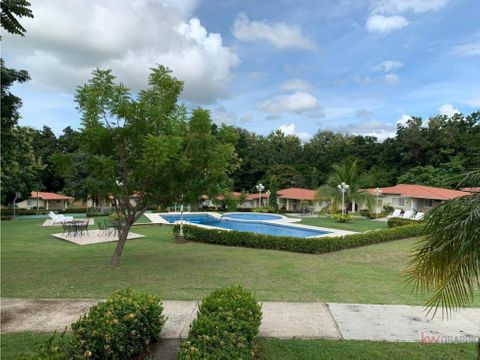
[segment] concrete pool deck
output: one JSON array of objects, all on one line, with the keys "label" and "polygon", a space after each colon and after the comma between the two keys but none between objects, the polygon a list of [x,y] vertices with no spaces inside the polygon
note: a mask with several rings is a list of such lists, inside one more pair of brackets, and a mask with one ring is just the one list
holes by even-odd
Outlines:
[{"label": "concrete pool deck", "polygon": [[[454,312],[451,318],[442,320],[441,315],[433,320],[425,314],[423,306],[319,303],[261,302],[263,315],[259,336],[285,339],[294,338],[313,339],[317,338],[403,342],[440,342],[444,339],[460,342],[473,342],[480,334],[480,308],[467,308]],[[1,299],[1,333],[8,333],[24,331],[45,332],[62,331],[100,300],[42,299]],[[161,333],[162,339],[184,339],[188,334],[190,324],[195,319],[200,301],[184,301],[166,300],[162,302],[165,308],[164,313],[168,318]]]}]

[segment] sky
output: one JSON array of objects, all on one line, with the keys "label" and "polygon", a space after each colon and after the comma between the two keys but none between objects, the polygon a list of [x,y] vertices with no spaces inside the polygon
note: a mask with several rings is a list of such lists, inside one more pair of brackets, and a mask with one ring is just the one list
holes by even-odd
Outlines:
[{"label": "sky", "polygon": [[443,114],[450,116],[458,112],[468,114],[480,108],[480,0],[272,0],[258,1],[208,0],[34,0],[31,5],[35,18],[20,20],[27,30],[25,38],[2,33],[2,56],[9,67],[26,69],[33,79],[27,83],[13,86],[12,91],[23,99],[20,124],[40,128],[46,124],[59,135],[66,126],[81,127],[81,118],[74,101],[75,88],[86,83],[95,67],[112,69],[119,80],[134,92],[146,87],[149,69],[157,64],[167,65],[176,77],[184,81],[184,89],[180,100],[190,108],[201,106],[210,110],[214,122],[238,126],[265,135],[279,128],[287,135],[294,134],[306,142],[319,130],[327,129],[344,133],[376,136],[381,141],[395,134],[397,124],[406,122],[411,116],[427,117]]}]

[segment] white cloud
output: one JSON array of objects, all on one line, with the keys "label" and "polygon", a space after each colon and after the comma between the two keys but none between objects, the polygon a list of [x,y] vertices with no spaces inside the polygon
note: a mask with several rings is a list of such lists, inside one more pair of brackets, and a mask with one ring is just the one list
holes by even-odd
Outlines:
[{"label": "white cloud", "polygon": [[387,73],[383,78],[387,84],[395,84],[399,82],[400,80],[399,76],[397,74],[393,73]]},{"label": "white cloud", "polygon": [[394,137],[396,134],[396,127],[391,124],[378,121],[374,120],[357,123],[352,123],[334,128],[332,130],[347,134],[355,135],[368,136],[372,136],[376,137],[379,141],[383,141],[387,138]]},{"label": "white cloud", "polygon": [[366,27],[369,32],[377,32],[386,34],[393,30],[401,29],[410,23],[404,15],[406,13],[416,13],[416,14],[439,10],[446,6],[449,0],[376,0],[373,5],[369,17],[367,18]]},{"label": "white cloud", "polygon": [[460,45],[457,46],[453,48],[453,52],[456,54],[464,56],[476,56],[480,55],[480,41],[476,41],[478,42],[473,42]]},{"label": "white cloud", "polygon": [[445,104],[441,106],[440,107],[438,110],[440,115],[445,115],[449,117],[451,117],[458,113],[461,113],[459,109],[455,108],[452,104]]},{"label": "white cloud", "polygon": [[288,124],[284,124],[280,126],[279,126],[278,130],[280,130],[286,135],[293,135],[298,137],[303,142],[305,142],[312,138],[311,134],[307,132],[296,132],[296,126],[293,122]]},{"label": "white cloud", "polygon": [[374,12],[378,13],[391,14],[399,14],[411,11],[415,13],[422,13],[430,11],[435,11],[440,9],[444,7],[450,0],[381,0],[376,2]]},{"label": "white cloud", "polygon": [[373,67],[373,70],[376,71],[388,73],[392,71],[394,71],[404,66],[405,65],[401,62],[392,60],[387,60],[380,63]]},{"label": "white cloud", "polygon": [[289,112],[294,113],[305,113],[316,117],[316,115],[320,116],[321,109],[318,101],[316,97],[306,92],[294,92],[296,93],[285,95],[279,95],[263,102],[257,104],[257,107],[264,112],[273,113]]},{"label": "white cloud", "polygon": [[406,126],[409,120],[413,119],[412,118],[410,115],[404,114],[402,115],[401,115],[399,119],[396,122],[397,127],[399,125]]},{"label": "white cloud", "polygon": [[368,17],[366,25],[367,30],[371,32],[378,32],[386,34],[394,30],[402,28],[408,25],[408,21],[402,16],[394,15],[396,16],[372,15]]},{"label": "white cloud", "polygon": [[303,80],[297,78],[288,81],[282,84],[281,88],[283,89],[281,90],[292,91],[309,91],[312,89],[312,85],[309,83]]},{"label": "white cloud", "polygon": [[244,13],[240,13],[237,17],[234,23],[233,30],[233,34],[238,40],[245,41],[266,41],[278,48],[292,48],[312,50],[317,49],[314,43],[303,35],[300,27],[287,24],[283,22],[280,22],[269,24],[265,21],[250,20]]},{"label": "white cloud", "polygon": [[468,99],[464,101],[464,103],[472,107],[480,107],[480,96],[476,97],[473,97]]},{"label": "white cloud", "polygon": [[211,116],[214,123],[219,125],[223,123],[229,125],[233,125],[250,121],[253,119],[253,115],[249,113],[245,114],[239,117],[235,112],[229,111],[223,105],[217,107],[211,111]]},{"label": "white cloud", "polygon": [[182,1],[162,0],[154,2],[146,0],[137,0],[132,2],[108,0],[100,2],[92,0],[79,2],[72,0],[58,1],[32,1],[32,9],[35,15],[35,19],[24,19],[22,24],[28,29],[27,36],[20,41],[8,35],[4,36],[4,49],[8,46],[12,49],[10,57],[11,63],[28,68],[33,80],[31,84],[59,88],[70,92],[89,78],[91,70],[97,67],[110,68],[126,86],[137,90],[147,85],[149,69],[157,64],[163,64],[172,69],[174,75],[186,83],[182,98],[198,103],[211,102],[227,94],[232,68],[240,62],[234,51],[224,45],[220,34],[208,32],[198,19],[189,17],[197,5],[197,1]]}]

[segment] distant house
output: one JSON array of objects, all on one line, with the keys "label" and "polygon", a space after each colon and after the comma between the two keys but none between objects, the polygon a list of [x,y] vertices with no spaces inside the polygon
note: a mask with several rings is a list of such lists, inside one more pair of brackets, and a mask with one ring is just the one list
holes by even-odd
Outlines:
[{"label": "distant house", "polygon": [[[471,193],[466,191],[460,191],[434,187],[420,185],[406,184],[401,184],[391,187],[380,188],[381,191],[378,197],[378,202],[377,207],[381,209],[386,205],[390,205],[396,209],[411,210],[426,212],[442,203],[459,197],[471,195]],[[376,196],[375,189],[367,189],[372,195]]]},{"label": "distant house", "polygon": [[59,194],[47,192],[38,192],[32,191],[29,198],[17,203],[18,208],[23,209],[34,209],[38,207],[38,209],[54,210],[63,209],[67,209],[69,203],[73,201],[73,198],[71,197]]},{"label": "distant house", "polygon": [[[270,194],[266,192],[261,194],[261,201],[259,193],[249,194],[245,194],[245,201],[239,204],[239,208],[247,209],[251,209],[261,207],[268,205]],[[225,197],[222,195],[217,196],[214,201],[210,199],[207,195],[202,195],[199,203],[199,207],[204,208],[216,208],[221,205]],[[231,192],[231,197],[238,199],[242,196],[240,192]]]},{"label": "distant house", "polygon": [[317,191],[309,189],[299,188],[287,188],[277,192],[277,202],[279,209],[283,209],[294,212],[302,210],[300,204],[302,201],[306,201],[311,210],[317,212],[321,210],[330,203],[328,200],[321,200],[317,198]]}]

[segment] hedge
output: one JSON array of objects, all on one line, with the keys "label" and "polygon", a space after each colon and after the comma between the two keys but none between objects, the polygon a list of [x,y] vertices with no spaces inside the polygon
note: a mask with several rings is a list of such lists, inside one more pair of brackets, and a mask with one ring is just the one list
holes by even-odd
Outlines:
[{"label": "hedge", "polygon": [[112,294],[108,300],[91,307],[88,313],[84,315],[76,322],[71,325],[72,333],[54,334],[46,344],[41,346],[30,359],[56,359],[60,360],[75,359],[109,359],[126,360],[146,352],[149,348],[149,344],[157,340],[164,324],[163,307],[158,297],[148,294],[134,291],[130,289],[125,289]]},{"label": "hedge", "polygon": [[[312,253],[316,254],[332,252],[341,250],[407,238],[419,236],[424,233],[424,226],[421,224],[414,224],[410,225],[379,230],[374,230],[355,234],[333,237],[311,238],[303,238],[276,236],[245,232],[207,229],[192,225],[184,225],[184,236],[186,240],[190,241],[231,246],[265,249],[270,249],[303,253]],[[179,225],[175,225],[173,234],[178,235]]]},{"label": "hedge", "polygon": [[398,217],[389,218],[387,224],[389,228],[392,228],[400,226],[415,224],[417,224],[420,222],[417,220],[400,218]]},{"label": "hedge", "polygon": [[255,343],[262,317],[261,307],[257,302],[253,294],[247,291],[237,284],[236,286],[216,290],[204,299],[200,305],[197,317],[191,325],[189,335],[186,341],[182,343],[177,359],[185,360],[210,359],[234,360],[254,359]]}]

